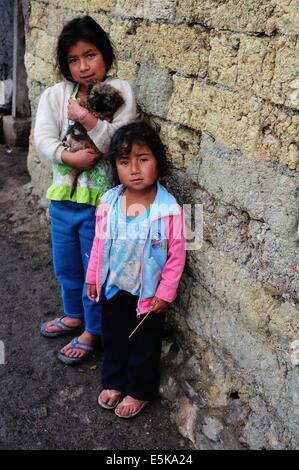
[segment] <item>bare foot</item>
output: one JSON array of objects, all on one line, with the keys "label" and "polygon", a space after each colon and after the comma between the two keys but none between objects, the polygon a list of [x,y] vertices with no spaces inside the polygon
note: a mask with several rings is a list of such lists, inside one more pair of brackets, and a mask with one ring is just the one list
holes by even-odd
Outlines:
[{"label": "bare foot", "polygon": [[[68,357],[81,358],[85,356],[87,356],[91,353],[89,351],[85,351],[81,349],[78,349],[71,347],[71,342],[61,349],[61,351],[64,355]],[[98,342],[99,336],[84,331],[81,336],[78,337],[78,341],[81,343],[91,346],[96,346]]]}]

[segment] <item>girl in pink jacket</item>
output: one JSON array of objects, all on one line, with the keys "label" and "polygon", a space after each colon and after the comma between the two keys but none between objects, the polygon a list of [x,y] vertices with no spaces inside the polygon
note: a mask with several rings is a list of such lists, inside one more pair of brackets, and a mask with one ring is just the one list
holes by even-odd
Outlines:
[{"label": "girl in pink jacket", "polygon": [[[113,136],[110,146],[110,156],[119,185],[104,194],[96,215],[96,231],[86,277],[88,298],[97,302],[100,298],[103,303],[102,334],[104,353],[102,373],[102,390],[98,399],[99,405],[107,409],[114,409],[117,416],[123,418],[130,418],[138,414],[148,402],[154,398],[158,390],[158,369],[161,347],[165,312],[170,304],[175,299],[178,286],[185,265],[185,244],[183,212],[173,196],[159,183],[158,178],[165,175],[167,167],[165,149],[157,133],[147,123],[139,122],[121,127]],[[151,312],[142,325],[131,336],[131,334],[147,312]]]}]

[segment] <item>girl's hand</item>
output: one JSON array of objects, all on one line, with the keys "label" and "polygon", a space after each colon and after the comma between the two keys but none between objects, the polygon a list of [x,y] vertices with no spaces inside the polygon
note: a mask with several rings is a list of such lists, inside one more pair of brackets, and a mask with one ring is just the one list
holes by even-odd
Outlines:
[{"label": "girl's hand", "polygon": [[79,105],[75,100],[71,99],[70,99],[68,103],[68,119],[78,122],[87,130],[85,131],[89,131],[93,129],[97,123],[97,118],[85,108]]},{"label": "girl's hand", "polygon": [[150,308],[151,312],[160,313],[165,312],[169,306],[171,304],[168,302],[163,300],[158,298],[159,297],[154,297],[151,303]]},{"label": "girl's hand", "polygon": [[100,153],[95,150],[91,148],[85,148],[87,149],[80,150],[76,152],[70,152],[66,150],[63,151],[61,156],[62,162],[69,165],[73,168],[80,170],[84,170],[91,169],[100,159]]},{"label": "girl's hand", "polygon": [[68,103],[68,109],[67,107],[68,113],[68,119],[78,122],[82,121],[86,118],[88,114],[90,114],[88,110],[85,108],[79,105],[77,101],[70,99]]},{"label": "girl's hand", "polygon": [[97,291],[96,284],[87,284],[87,296],[89,300],[94,301],[96,300],[97,295]]}]

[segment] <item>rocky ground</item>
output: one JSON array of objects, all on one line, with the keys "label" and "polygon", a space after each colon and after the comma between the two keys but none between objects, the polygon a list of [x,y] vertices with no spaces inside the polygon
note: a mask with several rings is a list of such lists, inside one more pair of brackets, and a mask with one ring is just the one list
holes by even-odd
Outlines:
[{"label": "rocky ground", "polygon": [[1,394],[0,437],[0,450],[61,449],[154,450],[158,449],[175,450],[192,449],[192,444],[179,434],[169,419],[170,411],[169,402],[158,399],[147,407],[141,415],[132,420],[120,420],[112,412],[101,409],[97,404],[97,397],[100,387],[101,352],[100,351],[84,364],[72,368],[64,365],[56,359],[57,350],[65,344],[66,339],[46,339],[39,335],[40,323],[62,313],[58,284],[53,275],[48,221],[44,211],[33,196],[26,167],[26,149],[6,149],[3,145],[0,149],[0,265],[1,279],[0,288],[1,310],[0,341],[5,350],[5,363],[0,365]]}]

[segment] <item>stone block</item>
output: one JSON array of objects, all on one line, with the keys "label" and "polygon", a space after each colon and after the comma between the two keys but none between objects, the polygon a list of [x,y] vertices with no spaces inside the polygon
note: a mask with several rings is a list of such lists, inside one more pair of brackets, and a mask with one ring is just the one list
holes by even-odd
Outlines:
[{"label": "stone block", "polygon": [[237,315],[230,306],[225,306],[224,302],[212,299],[209,293],[202,289],[200,293],[200,298],[192,295],[190,300],[187,319],[188,324],[195,336],[203,336],[212,345],[215,352],[226,361],[231,361],[234,365],[236,373],[242,375],[247,376],[248,380],[253,380],[257,386],[267,398],[272,407],[277,407],[284,388],[286,368],[281,365],[274,345],[269,343],[269,339],[261,333],[252,332],[249,328],[245,326],[241,319],[243,312],[242,306]]},{"label": "stone block", "polygon": [[238,52],[240,40],[239,35],[228,33],[219,33],[210,36],[210,50],[208,70],[208,74],[210,82],[218,83],[230,87],[235,87],[238,75]]},{"label": "stone block", "polygon": [[180,433],[185,437],[191,440],[196,447],[196,433],[197,425],[198,409],[196,405],[192,401],[185,397],[181,397],[178,401],[178,410],[177,410],[171,414],[171,418],[175,423],[178,428]]},{"label": "stone block", "polygon": [[295,109],[299,108],[299,84],[295,81],[298,75],[299,59],[299,49],[296,41],[291,38],[276,37],[272,38],[247,36],[243,34],[235,34],[223,32],[211,34],[210,41],[211,50],[209,60],[209,79],[213,82],[238,90],[242,90],[277,104],[281,104]]},{"label": "stone block", "polygon": [[51,166],[48,162],[41,161],[37,153],[32,141],[32,136],[31,134],[29,149],[28,153],[27,166],[35,192],[39,197],[42,201],[46,202],[45,197],[46,192],[52,181],[52,177]]},{"label": "stone block", "polygon": [[289,302],[284,302],[279,305],[275,308],[275,302],[273,302],[273,308],[270,309],[269,323],[268,325],[269,331],[273,337],[282,338],[282,334],[286,340],[283,343],[285,353],[289,352],[288,351],[288,343],[294,342],[294,338],[298,337],[299,332],[298,313],[298,308],[294,305]]},{"label": "stone block", "polygon": [[38,57],[50,64],[54,67],[56,62],[56,52],[57,38],[49,35],[45,31],[40,30],[36,39],[35,48],[35,52]]},{"label": "stone block", "polygon": [[176,17],[178,21],[196,22],[217,30],[243,31],[252,32],[264,32],[271,35],[275,28],[275,17],[273,14],[275,7],[275,3],[271,1],[267,1],[253,0],[249,3],[242,0],[228,0],[224,2],[220,2],[217,0],[178,0],[177,5],[177,13]]},{"label": "stone block", "polygon": [[[229,306],[231,314],[253,334],[264,338],[268,337],[268,341],[287,354],[288,344],[298,336],[298,309],[288,301],[283,302],[278,298],[273,296],[263,288],[260,282],[256,281],[251,275],[250,269],[227,258],[225,253],[220,253],[205,242],[201,250],[192,252],[189,259],[188,268],[193,279],[193,283],[189,285],[192,299],[187,301],[195,305],[197,304],[199,309],[206,304],[205,310],[214,309],[213,304],[217,305],[219,302]],[[210,300],[206,298],[207,292],[212,294]]]},{"label": "stone block", "polygon": [[145,65],[141,65],[138,74],[136,84],[136,91],[137,101],[145,112],[151,114],[161,117],[165,117],[166,113],[166,107],[172,92],[172,78],[165,70]]},{"label": "stone block", "polygon": [[47,4],[40,2],[35,1],[31,2],[30,10],[29,23],[29,28],[38,28],[47,30],[47,29],[49,25],[48,19],[49,21],[49,7]]},{"label": "stone block", "polygon": [[[35,55],[36,49],[36,43],[37,43],[40,32],[43,31],[35,27],[29,30],[26,35],[26,51],[32,54],[33,55]],[[45,34],[44,31],[43,34]]]},{"label": "stone block", "polygon": [[115,9],[116,13],[123,16],[140,18],[144,18],[152,20],[165,20],[170,21],[174,19],[175,14],[175,10],[176,0],[165,0],[162,2],[159,0],[118,0]]},{"label": "stone block", "polygon": [[195,129],[208,132],[216,139],[229,148],[239,150],[251,159],[260,160],[273,160],[288,165],[293,169],[299,168],[299,156],[298,147],[296,143],[299,126],[299,116],[290,114],[286,111],[282,111],[277,107],[256,97],[245,94],[224,90],[219,87],[209,86],[192,79],[174,76],[174,92],[168,106],[167,118],[173,121]]},{"label": "stone block", "polygon": [[223,429],[223,425],[219,420],[209,416],[205,416],[204,423],[202,427],[202,431],[205,436],[209,439],[215,442],[219,441],[220,439],[220,434]]},{"label": "stone block", "polygon": [[124,17],[128,17],[143,18],[144,16],[144,6],[145,0],[117,0],[117,2],[115,8],[115,13]]},{"label": "stone block", "polygon": [[249,213],[250,218],[265,221],[279,238],[295,240],[298,227],[298,207],[299,203],[298,196],[299,175],[285,170],[283,167],[278,167],[266,162],[254,162],[245,158],[239,153],[233,152],[215,142],[212,138],[205,134],[202,139],[201,150],[202,163],[198,175],[198,183],[206,189],[210,194],[224,203],[229,204]]},{"label": "stone block", "polygon": [[242,31],[271,34],[276,30],[287,35],[298,35],[298,26],[299,22],[298,11],[298,0],[267,1],[253,0],[248,3],[241,0],[228,0],[224,2],[220,2],[217,0],[178,0],[177,4],[176,15],[177,21],[192,22],[196,22],[217,30],[228,30],[237,32]]},{"label": "stone block", "polygon": [[274,102],[287,106],[294,109],[299,110],[299,81],[298,77],[299,61],[299,46],[298,41],[287,39],[289,38],[280,38],[275,42],[276,50],[275,71],[273,75],[273,79],[268,90],[270,90],[268,97],[270,100],[270,93],[272,94],[272,98]]},{"label": "stone block", "polygon": [[246,442],[250,449],[257,450],[273,448],[277,450],[283,450],[287,442],[284,436],[285,428],[271,412],[267,406],[265,401],[258,395],[249,401],[250,406],[250,413],[244,427],[241,432],[243,441]]},{"label": "stone block", "polygon": [[202,32],[200,28],[193,28],[185,26],[175,26],[167,24],[154,24],[143,23],[136,21],[122,20],[114,18],[112,21],[111,32],[111,36],[116,45],[121,58],[132,58],[138,62],[150,64],[184,73],[197,75],[201,77],[205,77],[207,73],[209,50],[208,37],[206,33]]},{"label": "stone block", "polygon": [[186,171],[187,177],[197,182],[197,175],[201,161],[201,158],[199,154],[200,136],[198,132],[160,120],[159,123],[161,127],[161,137],[163,142],[167,148],[168,158],[173,168]]},{"label": "stone block", "polygon": [[114,10],[117,0],[85,0],[75,1],[70,4],[69,0],[53,0],[53,6],[66,9],[71,9],[74,13],[74,18],[78,12],[84,12],[84,14],[89,14],[103,10],[109,12]]},{"label": "stone block", "polygon": [[289,35],[299,35],[299,15],[298,0],[281,0],[276,4],[275,13],[275,21],[277,29],[284,34]]},{"label": "stone block", "polygon": [[295,109],[299,109],[299,84],[295,83],[298,76],[299,60],[299,46],[294,40],[286,38],[257,38],[241,36],[238,57],[237,88],[246,90],[258,96],[271,101],[277,104],[281,104]]},{"label": "stone block", "polygon": [[68,6],[68,8],[60,8],[60,6],[55,4],[51,2],[47,8],[48,22],[47,28],[42,28],[51,36],[57,38],[61,31],[64,25],[69,21],[80,15],[78,11],[76,12],[69,8],[70,4]]},{"label": "stone block", "polygon": [[153,24],[149,26],[141,25],[137,30],[137,40],[134,46],[134,53],[136,60],[140,61],[149,62],[161,67],[187,74],[197,75],[201,77],[205,77],[207,73],[207,69],[209,53],[209,48],[208,35],[200,30],[200,28],[193,28],[185,26],[176,26],[165,24],[159,25]]},{"label": "stone block", "polygon": [[144,0],[144,18],[152,20],[160,20],[173,21],[175,16],[176,0],[165,0],[162,2],[159,0]]},{"label": "stone block", "polygon": [[118,78],[126,80],[132,85],[130,86],[134,86],[136,81],[139,68],[135,63],[128,61],[117,60],[117,69],[116,73],[115,73]]},{"label": "stone block", "polygon": [[40,82],[34,80],[30,80],[29,93],[29,97],[31,108],[32,124],[33,126],[35,121],[34,121],[37,109],[39,99],[42,92],[45,88],[46,87],[42,86]]},{"label": "stone block", "polygon": [[28,146],[30,130],[31,126],[31,118],[15,118],[12,116],[3,116],[3,135],[5,144],[6,144],[12,147],[16,146],[21,147],[26,147]]},{"label": "stone block", "polygon": [[53,85],[61,80],[58,74],[53,65],[46,62],[40,58],[29,53],[26,53],[25,58],[25,64],[29,83],[32,80],[39,82],[47,86]]},{"label": "stone block", "polygon": [[[292,304],[298,303],[299,296],[298,269],[298,249],[296,241],[283,239],[279,236],[275,235],[268,224],[258,220],[250,219],[249,213],[230,204],[224,204],[219,200],[210,195],[204,187],[197,187],[193,192],[193,203],[203,203],[204,238],[223,256],[239,265],[246,266],[248,273],[256,283],[260,283],[264,290],[274,299],[283,299],[283,305],[287,305],[291,313],[293,309]],[[292,312],[292,325],[296,324],[296,315]],[[290,332],[294,333],[294,328],[290,328]],[[282,317],[286,318],[284,312]]]},{"label": "stone block", "polygon": [[134,47],[134,42],[136,39],[136,31],[138,24],[138,22],[127,20],[121,20],[117,18],[113,18],[111,22],[110,32],[110,36],[113,42],[116,46],[117,56],[122,60],[127,60],[135,57],[133,53]]}]

